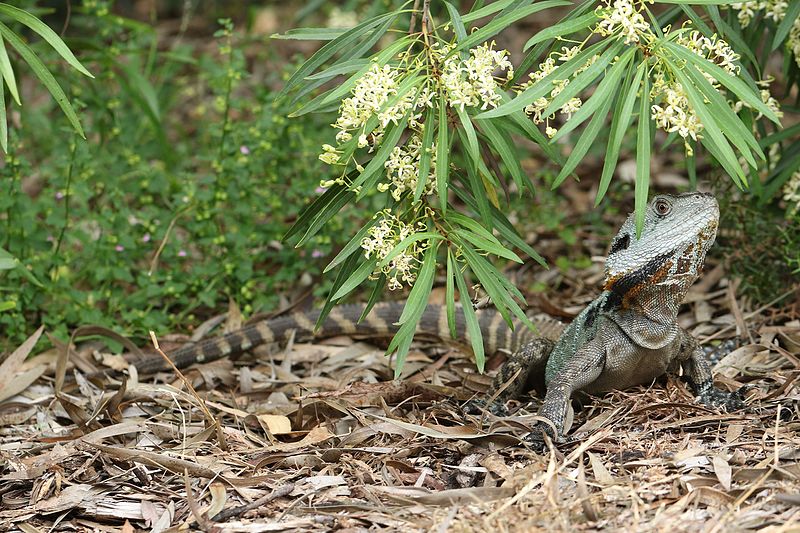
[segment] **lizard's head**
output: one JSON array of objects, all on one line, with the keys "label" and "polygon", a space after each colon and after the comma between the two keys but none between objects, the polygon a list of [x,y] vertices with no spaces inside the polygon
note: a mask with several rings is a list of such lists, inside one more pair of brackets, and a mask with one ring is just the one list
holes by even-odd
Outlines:
[{"label": "lizard's head", "polygon": [[688,193],[677,195],[658,195],[647,205],[641,236],[637,239],[636,235],[634,214],[630,214],[612,243],[606,265],[605,289],[615,291],[621,296],[644,283],[651,285],[676,285],[685,290],[698,276],[707,251],[714,242],[719,220],[719,208],[716,199],[709,193]]}]

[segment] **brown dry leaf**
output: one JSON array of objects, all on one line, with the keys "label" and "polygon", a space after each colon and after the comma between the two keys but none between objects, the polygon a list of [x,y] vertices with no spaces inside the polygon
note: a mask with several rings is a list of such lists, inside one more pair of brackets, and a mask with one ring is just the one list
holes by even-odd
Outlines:
[{"label": "brown dry leaf", "polygon": [[[17,394],[20,390],[15,382],[19,378],[17,375],[23,363],[34,347],[44,330],[44,326],[40,326],[37,330],[6,358],[0,365],[0,402]],[[40,375],[39,373],[34,379]]]},{"label": "brown dry leaf", "polygon": [[222,483],[216,482],[211,484],[209,491],[211,495],[211,502],[206,511],[208,517],[212,518],[218,514],[224,507],[227,500],[227,492],[225,487]]},{"label": "brown dry leaf", "polygon": [[587,452],[595,479],[599,483],[610,486],[616,484],[615,480],[598,456],[591,452]]},{"label": "brown dry leaf", "polygon": [[712,456],[713,469],[720,483],[726,491],[730,491],[731,487],[731,483],[732,471],[731,467],[726,459],[718,455]]}]

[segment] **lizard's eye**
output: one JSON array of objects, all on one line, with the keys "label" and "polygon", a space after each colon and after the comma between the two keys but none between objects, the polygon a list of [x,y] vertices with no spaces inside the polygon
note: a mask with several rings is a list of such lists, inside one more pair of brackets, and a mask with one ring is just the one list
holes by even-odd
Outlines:
[{"label": "lizard's eye", "polygon": [[663,199],[659,199],[655,201],[654,206],[655,211],[658,215],[663,217],[670,213],[671,209],[671,206],[669,202]]}]

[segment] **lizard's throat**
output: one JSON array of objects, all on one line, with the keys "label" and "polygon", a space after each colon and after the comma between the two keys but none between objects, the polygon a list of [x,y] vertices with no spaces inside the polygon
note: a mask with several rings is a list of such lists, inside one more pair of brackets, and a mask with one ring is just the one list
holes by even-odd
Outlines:
[{"label": "lizard's throat", "polygon": [[604,289],[610,291],[617,306],[621,309],[627,309],[654,319],[673,320],[677,315],[680,305],[689,289],[699,275],[705,257],[706,247],[699,242],[671,252],[654,257],[640,268],[616,277],[606,279]]}]

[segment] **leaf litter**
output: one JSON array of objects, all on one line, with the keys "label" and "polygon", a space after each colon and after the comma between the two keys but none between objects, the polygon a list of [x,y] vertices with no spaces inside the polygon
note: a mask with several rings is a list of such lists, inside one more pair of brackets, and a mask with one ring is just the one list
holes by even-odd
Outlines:
[{"label": "leaf litter", "polygon": [[[490,379],[476,374],[469,356],[442,343],[417,342],[407,358],[402,381],[392,381],[393,370],[381,347],[343,337],[273,349],[153,376],[91,377],[93,370],[126,368],[127,362],[94,340],[66,345],[53,341],[55,348],[31,356],[42,329],[0,362],[0,530],[163,531],[184,528],[208,531],[471,531],[602,530],[649,531],[800,531],[800,317],[792,307],[748,308],[720,267],[712,269],[691,292],[678,322],[703,341],[744,340],[715,366],[717,385],[730,389],[751,386],[746,412],[719,413],[697,404],[683,381],[670,377],[645,386],[580,399],[567,443],[540,455],[528,449],[521,439],[534,422],[538,398],[507,417],[465,415],[462,403],[486,390]],[[575,280],[573,295],[541,307],[567,317],[584,306],[601,271],[596,263]],[[502,354],[489,360],[490,369],[502,362]]]}]

